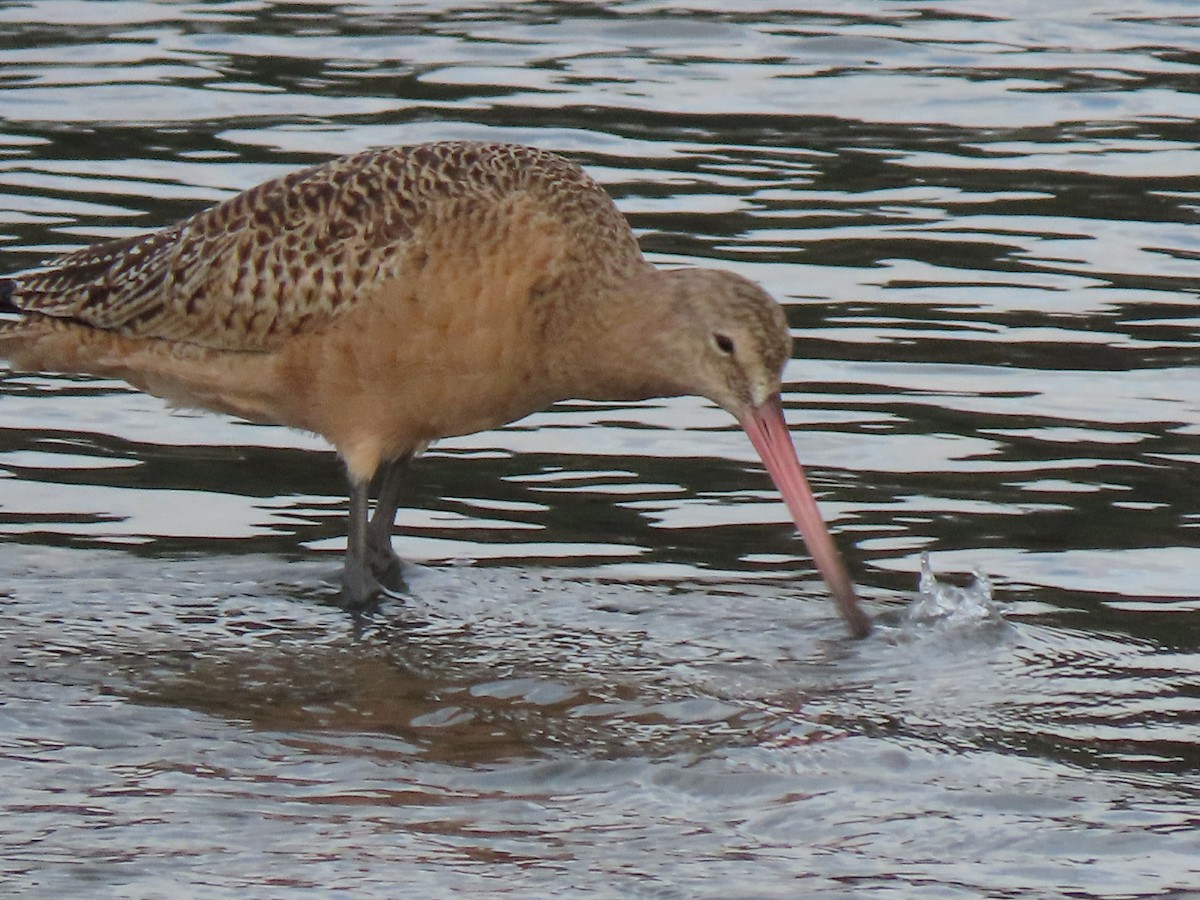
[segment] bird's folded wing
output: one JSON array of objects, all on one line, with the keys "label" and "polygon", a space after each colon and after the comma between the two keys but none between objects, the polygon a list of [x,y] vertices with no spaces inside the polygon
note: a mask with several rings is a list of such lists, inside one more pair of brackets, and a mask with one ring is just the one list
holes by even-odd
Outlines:
[{"label": "bird's folded wing", "polygon": [[139,337],[185,342],[226,350],[267,350],[288,334],[322,330],[371,286],[383,279],[403,275],[405,245],[415,242],[423,205],[396,187],[403,168],[394,152],[374,151],[297,172],[257,186],[173,226],[149,234],[97,244],[54,259],[41,268],[17,275],[6,303],[20,312],[68,320],[90,327]]}]

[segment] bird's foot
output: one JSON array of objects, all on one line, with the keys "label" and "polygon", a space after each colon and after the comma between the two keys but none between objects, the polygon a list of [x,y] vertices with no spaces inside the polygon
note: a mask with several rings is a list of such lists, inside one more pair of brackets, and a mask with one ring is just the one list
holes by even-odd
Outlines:
[{"label": "bird's foot", "polygon": [[342,606],[356,615],[375,609],[382,594],[400,594],[407,590],[403,575],[403,564],[388,541],[384,546],[374,542],[368,544],[365,560],[347,556],[342,577]]},{"label": "bird's foot", "polygon": [[367,550],[367,563],[371,574],[383,591],[394,593],[404,593],[407,589],[403,574],[403,565],[399,557],[392,548],[390,539],[383,543],[369,542]]},{"label": "bird's foot", "polygon": [[372,611],[377,604],[383,587],[370,569],[361,559],[347,559],[343,570],[341,604],[343,608],[357,616]]}]

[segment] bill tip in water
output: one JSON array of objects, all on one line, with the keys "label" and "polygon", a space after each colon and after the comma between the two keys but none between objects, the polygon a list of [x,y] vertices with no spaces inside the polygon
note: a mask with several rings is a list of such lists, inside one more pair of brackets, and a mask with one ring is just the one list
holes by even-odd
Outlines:
[{"label": "bill tip in water", "polygon": [[867,637],[872,632],[872,623],[870,618],[862,609],[855,594],[852,592],[846,597],[835,596],[842,617],[852,637],[859,639]]}]

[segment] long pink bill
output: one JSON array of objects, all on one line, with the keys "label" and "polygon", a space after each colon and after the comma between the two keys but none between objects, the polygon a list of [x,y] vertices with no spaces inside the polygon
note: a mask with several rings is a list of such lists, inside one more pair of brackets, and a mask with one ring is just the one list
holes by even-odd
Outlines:
[{"label": "long pink bill", "polygon": [[819,572],[829,587],[838,605],[839,611],[853,636],[861,638],[871,631],[870,619],[859,606],[854,587],[846,571],[837,549],[823,520],[796,453],[778,396],[769,399],[739,420],[761,458],[790,511],[797,527]]}]

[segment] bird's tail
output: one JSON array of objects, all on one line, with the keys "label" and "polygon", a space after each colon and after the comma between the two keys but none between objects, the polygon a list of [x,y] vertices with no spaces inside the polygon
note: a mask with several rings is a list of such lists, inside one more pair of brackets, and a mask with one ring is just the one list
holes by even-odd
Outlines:
[{"label": "bird's tail", "polygon": [[21,312],[14,300],[17,284],[13,278],[0,278],[0,361],[10,360],[23,344],[24,316],[15,316]]},{"label": "bird's tail", "polygon": [[0,313],[15,313],[19,311],[15,304],[11,300],[16,288],[16,281],[10,278],[0,278]]}]

